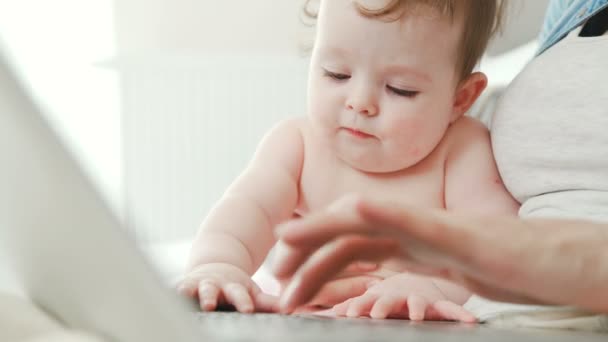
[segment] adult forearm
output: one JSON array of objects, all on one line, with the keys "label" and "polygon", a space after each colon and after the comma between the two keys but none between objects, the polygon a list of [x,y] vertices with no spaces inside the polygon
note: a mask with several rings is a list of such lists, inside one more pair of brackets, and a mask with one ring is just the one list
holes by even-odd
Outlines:
[{"label": "adult forearm", "polygon": [[576,306],[599,312],[608,312],[608,225],[584,221],[564,220],[550,220],[530,219],[524,220],[493,221],[488,223],[501,228],[492,230],[493,236],[480,226],[471,237],[476,247],[471,255],[475,256],[475,265],[484,265],[479,268],[469,268],[473,273],[467,274],[486,284],[487,295],[492,295],[492,287],[498,295],[506,291],[544,303]]},{"label": "adult forearm", "polygon": [[[537,274],[537,282],[543,282],[544,277],[547,287],[552,287],[551,295],[562,304],[573,305],[599,312],[608,313],[608,224],[604,224],[581,221],[553,221],[553,227],[559,226],[553,237],[545,238],[545,249],[554,257],[539,255],[537,266],[547,268],[546,277],[541,274]],[[532,278],[535,274],[529,273],[528,276]]]}]

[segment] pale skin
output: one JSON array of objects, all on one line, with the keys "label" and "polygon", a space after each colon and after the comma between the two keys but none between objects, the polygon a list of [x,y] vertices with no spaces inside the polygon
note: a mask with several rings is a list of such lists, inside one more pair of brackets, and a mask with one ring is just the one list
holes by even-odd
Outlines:
[{"label": "pale skin", "polygon": [[427,275],[438,276],[460,284],[474,292],[490,299],[515,303],[569,305],[599,313],[608,313],[608,224],[570,220],[531,219],[525,220],[514,217],[451,213],[446,211],[405,205],[380,199],[348,197],[337,201],[331,210],[321,211],[300,220],[287,223],[278,228],[278,236],[292,248],[275,261],[285,276],[292,276],[292,280],[281,299],[281,307],[287,310],[307,301],[328,278],[354,260],[380,261],[389,258],[398,258],[408,265],[408,269]]},{"label": "pale skin", "polygon": [[[304,217],[328,208],[330,204],[346,194],[354,193],[367,197],[380,197],[394,202],[459,212],[514,215],[518,205],[504,188],[493,159],[488,132],[482,124],[463,116],[486,86],[486,77],[479,72],[461,80],[455,63],[464,19],[462,13],[452,20],[429,10],[404,15],[401,20],[390,22],[362,17],[349,0],[321,1],[316,42],[312,54],[309,79],[308,115],[304,118],[286,120],[273,128],[261,142],[250,164],[231,186],[203,223],[193,245],[187,273],[180,284],[181,291],[190,296],[198,296],[202,310],[213,310],[221,303],[233,304],[240,312],[278,309],[272,298],[263,294],[250,278],[262,263],[276,241],[274,227],[296,215]],[[461,307],[471,294],[464,288],[448,281],[404,273],[401,263],[388,261],[381,268],[370,267],[368,272],[359,272],[357,285],[349,285],[350,278],[338,273],[332,274],[338,288],[347,287],[354,295],[324,302],[329,306],[348,300],[335,308],[336,313],[351,316],[373,315],[376,319],[398,315],[415,320],[436,319],[474,321],[474,317]],[[293,253],[280,244],[276,254]],[[278,266],[277,275],[285,281],[289,280]],[[437,46],[443,46],[443,53],[437,53]]]}]

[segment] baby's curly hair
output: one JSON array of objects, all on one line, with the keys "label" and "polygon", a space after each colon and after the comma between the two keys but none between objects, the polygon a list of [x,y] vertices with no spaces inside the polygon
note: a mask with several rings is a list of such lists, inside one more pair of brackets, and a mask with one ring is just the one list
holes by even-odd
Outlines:
[{"label": "baby's curly hair", "polygon": [[[387,4],[380,8],[368,8],[354,1],[357,10],[363,15],[370,18],[375,18],[389,22],[399,20],[408,8],[414,5],[425,5],[437,10],[442,15],[446,15],[453,20],[456,10],[463,11],[465,18],[464,31],[461,38],[459,55],[457,65],[460,71],[460,79],[464,79],[470,75],[486,49],[490,40],[501,28],[503,23],[507,5],[506,0],[388,0]],[[318,14],[313,5],[314,0],[306,0],[303,9],[304,17],[315,20]]]}]

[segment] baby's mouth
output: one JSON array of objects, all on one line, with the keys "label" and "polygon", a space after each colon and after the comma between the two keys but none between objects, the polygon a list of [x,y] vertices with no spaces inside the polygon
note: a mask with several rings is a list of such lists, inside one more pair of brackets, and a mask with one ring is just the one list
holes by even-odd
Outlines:
[{"label": "baby's mouth", "polygon": [[350,134],[358,138],[366,139],[371,138],[375,138],[375,136],[365,132],[359,130],[354,128],[343,127],[344,130]]}]

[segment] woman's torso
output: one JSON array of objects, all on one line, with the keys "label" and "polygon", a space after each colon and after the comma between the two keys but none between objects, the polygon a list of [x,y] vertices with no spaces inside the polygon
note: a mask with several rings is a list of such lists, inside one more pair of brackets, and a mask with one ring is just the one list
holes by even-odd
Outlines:
[{"label": "woman's torso", "polygon": [[608,35],[596,37],[578,37],[578,29],[531,62],[511,84],[498,104],[492,126],[492,140],[496,161],[505,185],[517,200],[521,202],[520,217],[554,217],[608,220]]}]

